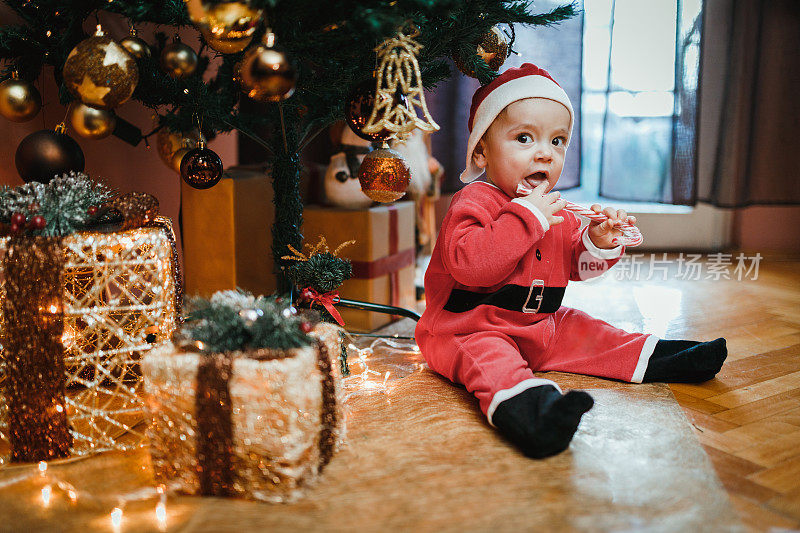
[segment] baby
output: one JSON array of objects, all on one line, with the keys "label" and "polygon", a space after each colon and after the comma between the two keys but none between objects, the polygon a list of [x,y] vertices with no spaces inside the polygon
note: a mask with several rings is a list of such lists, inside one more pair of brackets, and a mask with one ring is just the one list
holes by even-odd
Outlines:
[{"label": "baby", "polygon": [[[567,283],[600,274],[619,260],[625,249],[613,243],[623,221],[636,222],[622,210],[604,209],[607,221],[589,223],[582,231],[577,216],[566,210],[558,192],[550,192],[559,180],[573,128],[573,109],[566,94],[547,72],[529,63],[509,70],[475,92],[471,107],[466,166],[460,180],[470,182],[485,172],[486,180],[469,184],[454,196],[443,223],[425,278],[427,307],[417,326],[416,340],[431,369],[464,386],[476,397],[489,422],[530,457],[539,458],[556,454],[567,448],[583,414],[594,405],[591,396],[582,390],[563,394],[555,382],[534,377],[534,372],[557,371],[591,375],[631,382],[703,382],[716,376],[727,355],[725,338],[707,342],[663,340],[649,334],[628,333],[577,310],[560,306]],[[591,208],[600,214],[600,205]]]}]

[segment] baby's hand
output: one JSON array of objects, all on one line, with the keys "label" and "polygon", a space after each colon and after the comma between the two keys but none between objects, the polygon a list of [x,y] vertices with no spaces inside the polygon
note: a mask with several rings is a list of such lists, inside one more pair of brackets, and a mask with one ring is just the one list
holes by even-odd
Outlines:
[{"label": "baby's hand", "polygon": [[560,216],[555,216],[555,213],[563,209],[566,205],[566,200],[560,199],[560,192],[555,191],[545,194],[549,182],[544,181],[538,185],[528,194],[519,198],[533,205],[543,213],[551,226],[557,225],[564,221],[564,217]]},{"label": "baby's hand", "polygon": [[590,209],[598,214],[602,213],[610,218],[602,222],[594,221],[590,221],[588,232],[591,240],[598,248],[605,249],[615,248],[617,245],[612,242],[616,238],[622,235],[622,231],[618,229],[623,223],[627,222],[634,225],[637,219],[633,216],[628,216],[624,210],[619,210],[609,207],[602,209],[599,204],[593,204]]}]

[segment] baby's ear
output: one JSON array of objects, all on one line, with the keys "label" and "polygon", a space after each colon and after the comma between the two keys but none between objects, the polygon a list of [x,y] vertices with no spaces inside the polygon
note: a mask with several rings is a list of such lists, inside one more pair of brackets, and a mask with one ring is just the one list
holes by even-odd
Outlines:
[{"label": "baby's ear", "polygon": [[473,151],[472,156],[472,161],[477,167],[482,169],[486,167],[487,163],[485,152],[484,140],[481,138],[478,142]]}]

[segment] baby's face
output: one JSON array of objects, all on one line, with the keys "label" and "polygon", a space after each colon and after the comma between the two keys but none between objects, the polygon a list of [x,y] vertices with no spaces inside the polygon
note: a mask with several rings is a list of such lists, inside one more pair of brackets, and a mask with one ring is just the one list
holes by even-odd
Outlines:
[{"label": "baby's face", "polygon": [[545,181],[549,183],[547,190],[551,190],[557,182],[563,169],[569,132],[570,115],[566,107],[552,100],[541,98],[529,98],[513,102],[495,119],[475,149],[473,160],[479,168],[485,168],[489,180],[511,197],[521,196],[517,191],[518,185],[523,184],[530,189]]}]

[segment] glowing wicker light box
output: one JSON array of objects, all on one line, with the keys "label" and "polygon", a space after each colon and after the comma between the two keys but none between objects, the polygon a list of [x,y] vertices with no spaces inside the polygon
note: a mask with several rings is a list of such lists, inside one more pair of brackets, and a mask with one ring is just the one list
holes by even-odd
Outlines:
[{"label": "glowing wicker light box", "polygon": [[[71,454],[76,455],[111,449],[123,449],[138,445],[144,436],[142,401],[140,397],[142,383],[138,363],[143,353],[168,340],[176,326],[176,273],[173,257],[174,236],[168,219],[159,216],[162,227],[145,227],[112,233],[78,233],[64,237],[61,242],[64,256],[63,321],[63,336],[65,376],[65,403],[72,442]],[[3,393],[6,389],[2,380],[8,380],[6,355],[0,354],[0,439],[8,441],[8,405]],[[8,237],[0,240],[0,257],[5,257],[9,244]],[[6,272],[0,272],[4,280],[1,298],[5,300]],[[6,264],[0,261],[0,270]],[[44,314],[51,310],[41,309]]]}]

